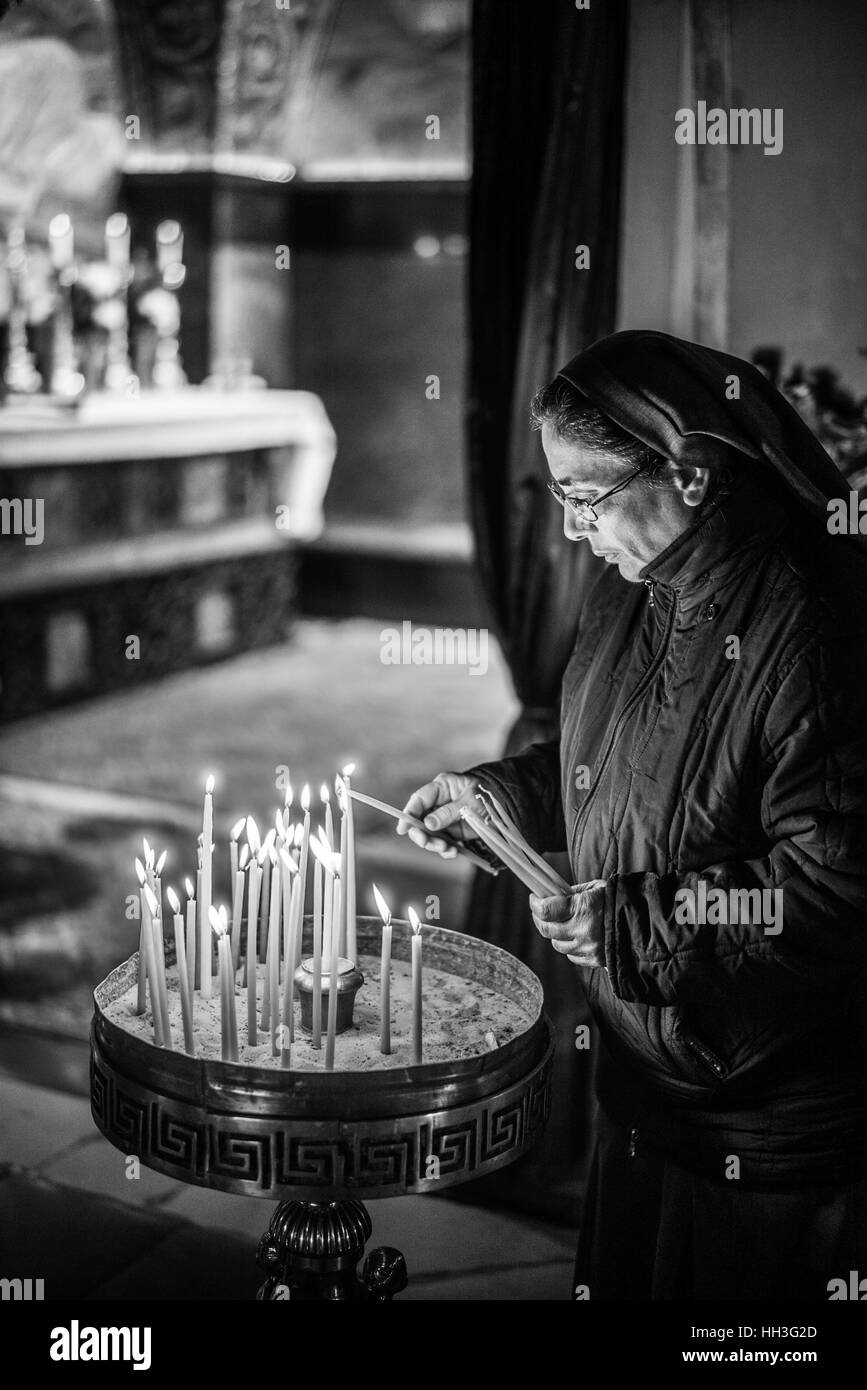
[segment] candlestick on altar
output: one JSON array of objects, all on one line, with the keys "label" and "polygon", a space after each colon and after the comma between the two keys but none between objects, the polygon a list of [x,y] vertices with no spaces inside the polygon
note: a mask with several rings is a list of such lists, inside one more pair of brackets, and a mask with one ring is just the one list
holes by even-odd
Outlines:
[{"label": "candlestick on altar", "polygon": [[181,1003],[185,1051],[192,1056],[196,1054],[191,995],[187,964],[184,920],[179,899],[173,888],[167,886],[167,898],[172,910],[176,952],[176,962]]},{"label": "candlestick on altar", "polygon": [[390,1018],[390,985],[392,926],[392,914],[378,888],[374,883],[373,892],[377,908],[383,921],[381,956],[381,976],[380,1007],[381,1015],[380,1038],[380,1052],[386,1055],[391,1053]]},{"label": "candlestick on altar", "polygon": [[351,803],[343,779],[339,775],[335,779],[335,790],[341,811],[340,842],[340,871],[342,908],[340,922],[340,955],[350,959],[355,964],[354,958],[349,949],[349,928],[348,917],[349,895],[348,890],[350,833],[348,808]]},{"label": "candlestick on altar", "polygon": [[[324,838],[327,844],[329,853],[333,852],[335,847],[333,823],[333,816],[330,803],[330,794],[327,786],[323,783],[320,789],[320,796],[325,809],[325,829],[319,828],[320,839]],[[324,883],[324,914],[326,938],[328,942],[326,959],[330,953],[330,932],[333,913],[333,878],[326,872]]]},{"label": "candlestick on altar", "polygon": [[423,1028],[422,1001],[422,952],[421,923],[415,910],[410,906],[407,911],[412,931],[411,954],[412,976],[412,1060],[414,1065],[421,1065],[423,1058],[422,1032]]},{"label": "candlestick on altar", "polygon": [[191,1005],[195,1017],[195,1001],[194,996],[196,973],[196,957],[197,953],[196,930],[196,900],[194,887],[189,877],[185,877],[185,888],[187,893],[185,942],[187,954],[188,975],[191,994]]},{"label": "candlestick on altar", "polygon": [[[272,827],[264,837],[258,858],[262,871],[262,878],[260,888],[260,925],[258,937],[263,951],[267,952],[268,929],[271,891],[272,863],[272,847],[276,838],[276,830]],[[267,984],[263,993],[263,1006],[267,995]]]},{"label": "candlestick on altar", "polygon": [[213,806],[214,776],[210,775],[206,778],[203,813],[201,885],[199,899],[199,971],[201,992],[206,999],[211,996],[211,931],[209,914],[212,903]]},{"label": "candlestick on altar", "polygon": [[132,277],[130,262],[130,246],[131,236],[128,218],[122,213],[116,213],[108,218],[105,227],[105,241],[106,259],[116,272],[117,286],[114,296],[114,312],[112,326],[109,330],[106,352],[105,390],[129,392],[131,386],[138,387],[138,380],[132,371],[129,353],[129,329],[128,292]]},{"label": "candlestick on altar", "polygon": [[143,889],[150,914],[153,939],[155,975],[155,987],[152,991],[152,1008],[156,999],[160,1014],[165,1046],[171,1049],[173,1045],[168,1008],[167,986],[165,970],[165,948],[160,906],[153,892],[147,883]]},{"label": "candlestick on altar", "polygon": [[53,319],[52,346],[52,368],[50,382],[51,393],[68,401],[80,396],[86,384],[84,376],[78,371],[74,332],[72,294],[77,278],[77,270],[74,259],[74,237],[72,221],[67,213],[59,213],[49,222],[49,241],[55,278],[56,304]]}]

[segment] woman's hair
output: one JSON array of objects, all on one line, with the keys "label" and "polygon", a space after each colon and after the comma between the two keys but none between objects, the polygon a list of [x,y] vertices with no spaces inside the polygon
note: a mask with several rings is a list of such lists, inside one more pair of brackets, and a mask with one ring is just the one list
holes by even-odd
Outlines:
[{"label": "woman's hair", "polygon": [[[558,377],[534,395],[530,409],[531,428],[540,430],[546,423],[561,440],[583,444],[590,449],[614,457],[633,469],[640,468],[642,477],[650,486],[661,487],[669,485],[667,459],[642,441],[629,434],[602,412],[592,405],[564,378]],[[717,500],[731,490],[737,468],[736,457],[731,449],[725,449],[725,462],[708,461],[714,470],[704,504]]]}]

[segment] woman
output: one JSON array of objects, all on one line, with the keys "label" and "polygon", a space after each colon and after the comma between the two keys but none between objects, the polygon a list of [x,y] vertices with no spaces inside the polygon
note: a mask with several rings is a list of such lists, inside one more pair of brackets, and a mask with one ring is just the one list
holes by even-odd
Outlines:
[{"label": "woman", "polygon": [[587,600],[562,689],[561,737],[509,759],[439,776],[415,792],[405,806],[436,834],[409,833],[427,847],[450,855],[448,837],[464,835],[459,811],[480,782],[491,788],[537,850],[569,852],[574,888],[567,898],[530,899],[536,928],[580,971],[596,1023],[596,1138],[576,1267],[576,1298],[824,1298],[851,1269],[867,1270],[867,687],[867,561],[862,537],[828,534],[828,500],[849,496],[846,481],[792,409],[757,370],[739,359],[654,332],[626,332],[605,339],[575,357],[536,398],[532,407],[569,541],[586,540],[606,565]]}]

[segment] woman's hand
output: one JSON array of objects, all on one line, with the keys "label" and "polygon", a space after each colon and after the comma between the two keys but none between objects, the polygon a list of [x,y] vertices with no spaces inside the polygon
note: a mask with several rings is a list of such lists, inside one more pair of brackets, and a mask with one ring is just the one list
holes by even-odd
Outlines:
[{"label": "woman's hand", "polygon": [[[474,838],[459,815],[462,807],[472,805],[479,785],[478,780],[458,772],[443,772],[411,794],[403,810],[421,820],[433,831],[448,829],[450,840],[468,841]],[[449,840],[439,835],[428,835],[404,821],[398,821],[397,834],[408,834],[411,840],[419,846],[437,852],[444,858],[454,858],[458,853]]]},{"label": "woman's hand", "polygon": [[534,922],[541,935],[550,940],[554,950],[565,955],[574,965],[592,968],[605,968],[604,935],[604,906],[605,880],[592,880],[572,887],[568,895],[540,897],[531,894],[529,900]]}]

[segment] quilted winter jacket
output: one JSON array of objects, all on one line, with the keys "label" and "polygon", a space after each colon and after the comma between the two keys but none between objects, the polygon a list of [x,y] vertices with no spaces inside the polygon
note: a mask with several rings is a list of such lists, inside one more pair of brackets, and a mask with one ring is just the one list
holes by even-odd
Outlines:
[{"label": "quilted winter jacket", "polygon": [[[867,1175],[867,560],[860,550],[807,514],[775,479],[749,477],[644,570],[645,584],[629,584],[608,566],[590,593],[562,687],[561,738],[509,759],[475,767],[538,850],[568,850],[574,883],[604,878],[605,969],[580,971],[602,1043],[597,1063],[597,1098],[612,1118],[634,1128],[637,1141],[698,1172],[724,1180],[730,1155],[738,1157],[743,1185],[778,1188],[836,1183]],[[676,890],[698,888],[700,878],[710,887],[782,890],[782,930],[766,932],[767,921],[683,923]]]}]

